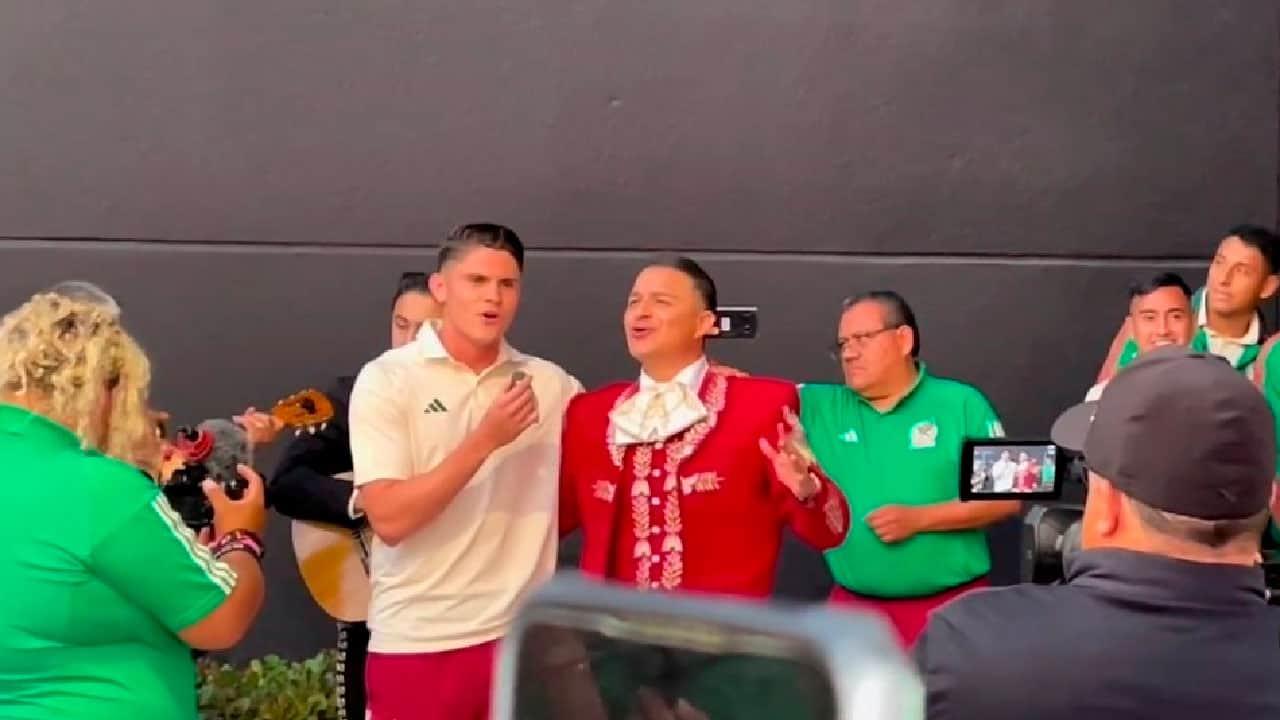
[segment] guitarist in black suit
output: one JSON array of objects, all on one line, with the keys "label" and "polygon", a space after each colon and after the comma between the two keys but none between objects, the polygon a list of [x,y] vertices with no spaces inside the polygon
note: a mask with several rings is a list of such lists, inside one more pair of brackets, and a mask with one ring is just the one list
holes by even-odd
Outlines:
[{"label": "guitarist in black suit", "polygon": [[[348,404],[355,376],[341,376],[326,391],[334,407],[334,416],[324,429],[313,434],[303,433],[289,443],[266,488],[268,504],[284,516],[297,520],[317,522],[358,530],[366,524],[362,515],[351,503],[354,487],[352,482],[333,476],[353,471],[347,424]],[[338,622],[338,685],[340,717],[360,719],[365,717],[364,667],[369,635],[366,624]],[[426,273],[409,272],[402,275],[392,300],[391,317],[391,346],[398,347],[411,341],[425,321],[439,315],[439,307],[429,293]]]}]

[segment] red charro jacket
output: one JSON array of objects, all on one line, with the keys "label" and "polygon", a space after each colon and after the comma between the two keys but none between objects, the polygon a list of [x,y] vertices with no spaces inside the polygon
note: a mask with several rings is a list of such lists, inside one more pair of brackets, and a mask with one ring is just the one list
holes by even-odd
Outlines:
[{"label": "red charro jacket", "polygon": [[706,373],[698,395],[709,411],[708,417],[664,442],[626,446],[612,444],[609,414],[613,408],[638,390],[638,383],[619,383],[577,396],[568,407],[563,433],[560,496],[560,535],[583,529],[581,568],[585,575],[632,583],[641,588],[765,596],[772,591],[784,525],[817,550],[840,545],[849,525],[849,506],[839,489],[813,464],[810,470],[820,482],[820,491],[803,504],[776,477],[772,464],[758,446],[762,437],[775,445],[785,406],[798,413],[798,394],[792,383],[756,377],[729,377],[713,370]]}]

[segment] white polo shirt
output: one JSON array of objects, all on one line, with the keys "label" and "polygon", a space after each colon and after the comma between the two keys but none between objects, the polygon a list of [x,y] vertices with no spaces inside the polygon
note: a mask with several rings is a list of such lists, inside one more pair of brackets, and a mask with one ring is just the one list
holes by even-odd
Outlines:
[{"label": "white polo shirt", "polygon": [[1243,337],[1233,338],[1214,332],[1208,325],[1207,307],[1208,303],[1207,297],[1202,297],[1197,316],[1197,326],[1204,332],[1210,353],[1227,359],[1234,367],[1238,364],[1247,346],[1254,346],[1259,344],[1261,337],[1261,323],[1258,313],[1254,313],[1251,324]]},{"label": "white polo shirt", "polygon": [[363,367],[353,389],[350,404],[350,437],[356,487],[384,478],[403,479],[432,470],[475,428],[493,401],[507,388],[513,371],[521,370],[530,375],[539,410],[539,422],[489,457],[472,479],[436,518],[393,548],[375,538],[371,548],[370,651],[386,653],[428,653],[473,646],[504,636],[523,597],[554,572],[558,537],[557,514],[561,430],[565,410],[571,398],[582,390],[581,384],[554,363],[518,352],[504,342],[497,364],[478,375],[451,358],[440,343],[434,325],[425,324],[414,342],[386,352]]}]

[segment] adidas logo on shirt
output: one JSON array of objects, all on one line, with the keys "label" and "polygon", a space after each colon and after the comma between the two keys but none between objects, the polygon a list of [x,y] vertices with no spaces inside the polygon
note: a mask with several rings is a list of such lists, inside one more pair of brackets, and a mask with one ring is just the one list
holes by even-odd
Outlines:
[{"label": "adidas logo on shirt", "polygon": [[436,398],[427,406],[424,412],[428,414],[440,412],[447,412],[446,406],[442,403],[440,399]]}]

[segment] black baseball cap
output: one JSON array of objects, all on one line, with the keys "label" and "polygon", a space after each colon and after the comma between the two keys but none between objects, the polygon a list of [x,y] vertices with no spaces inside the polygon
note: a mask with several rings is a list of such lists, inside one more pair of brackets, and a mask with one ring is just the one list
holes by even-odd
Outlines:
[{"label": "black baseball cap", "polygon": [[1221,358],[1179,347],[1163,347],[1144,354],[1109,381],[1098,400],[1071,407],[1057,419],[1050,434],[1055,444],[1083,454],[1085,465],[1127,495],[1151,507],[1173,513],[1208,520],[1243,519],[1267,509],[1275,480],[1277,446],[1274,417],[1260,390]]}]

